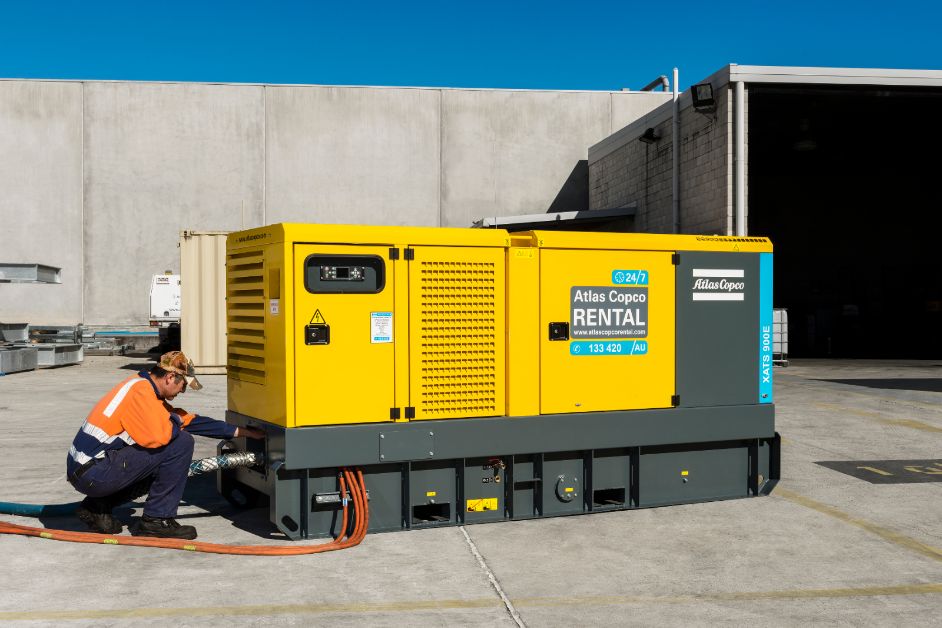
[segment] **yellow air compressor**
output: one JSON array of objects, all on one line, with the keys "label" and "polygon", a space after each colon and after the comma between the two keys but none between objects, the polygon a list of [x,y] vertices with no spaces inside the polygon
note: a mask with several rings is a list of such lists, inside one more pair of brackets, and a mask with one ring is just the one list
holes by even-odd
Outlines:
[{"label": "yellow air compressor", "polygon": [[770,493],[779,478],[780,440],[775,431],[772,391],[772,245],[766,238],[713,236],[555,232],[508,233],[504,230],[280,224],[229,234],[227,245],[228,422],[265,428],[267,440],[239,442],[240,447],[265,447],[265,467],[219,471],[219,491],[232,501],[268,496],[272,523],[290,538],[326,537],[338,533],[340,500],[336,479],[338,467],[361,467],[369,487],[370,531],[507,520],[752,496]]}]

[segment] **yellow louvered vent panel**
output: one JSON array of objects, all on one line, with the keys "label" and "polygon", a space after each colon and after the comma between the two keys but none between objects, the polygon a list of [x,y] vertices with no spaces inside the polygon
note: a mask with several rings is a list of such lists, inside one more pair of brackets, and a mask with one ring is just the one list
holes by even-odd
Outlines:
[{"label": "yellow louvered vent panel", "polygon": [[418,275],[421,348],[420,352],[421,378],[419,399],[414,399],[418,415],[427,418],[450,418],[494,415],[498,413],[498,335],[499,297],[495,263],[471,261],[419,261]]},{"label": "yellow louvered vent panel", "polygon": [[242,250],[227,256],[227,371],[230,378],[263,385],[265,376],[265,307],[263,249],[251,250]]}]

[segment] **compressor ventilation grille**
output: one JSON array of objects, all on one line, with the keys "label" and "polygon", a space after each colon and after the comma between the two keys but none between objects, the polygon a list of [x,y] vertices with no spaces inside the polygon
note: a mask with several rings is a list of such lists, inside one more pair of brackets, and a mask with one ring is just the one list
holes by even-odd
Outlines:
[{"label": "compressor ventilation grille", "polygon": [[264,383],[265,371],[265,342],[264,333],[265,311],[263,249],[238,252],[227,256],[227,375],[234,379],[260,384]]},{"label": "compressor ventilation grille", "polygon": [[425,417],[486,416],[497,414],[497,373],[495,264],[486,262],[436,261],[421,261],[420,267],[421,365],[421,394],[418,408]]}]

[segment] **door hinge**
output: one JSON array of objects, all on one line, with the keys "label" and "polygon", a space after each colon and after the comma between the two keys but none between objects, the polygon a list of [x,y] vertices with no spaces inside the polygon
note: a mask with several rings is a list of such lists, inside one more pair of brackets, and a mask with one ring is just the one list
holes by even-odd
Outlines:
[{"label": "door hinge", "polygon": [[680,396],[676,394],[671,396],[671,405],[672,407],[676,407],[680,405]]},{"label": "door hinge", "polygon": [[398,260],[399,258],[399,249],[392,246],[389,250],[389,259],[392,260]]},{"label": "door hinge", "polygon": [[400,419],[400,408],[396,407],[391,407],[390,410],[390,420],[396,420]]},{"label": "door hinge", "polygon": [[414,260],[414,249],[408,247],[404,249],[404,259],[407,260]]},{"label": "door hinge", "polygon": [[415,417],[415,408],[411,406],[409,406],[405,408],[405,418],[408,419],[414,419]]},{"label": "door hinge", "polygon": [[673,253],[672,256],[671,260],[673,265],[680,265],[680,254],[676,253]]}]

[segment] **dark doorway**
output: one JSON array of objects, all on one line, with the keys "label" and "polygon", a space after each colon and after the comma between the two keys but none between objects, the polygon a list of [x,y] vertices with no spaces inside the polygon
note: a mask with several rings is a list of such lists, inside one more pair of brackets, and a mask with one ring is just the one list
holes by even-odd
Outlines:
[{"label": "dark doorway", "polygon": [[775,247],[775,307],[789,308],[789,350],[792,357],[935,358],[942,356],[942,169],[939,155],[942,145],[942,89],[755,85],[749,85],[748,134],[748,197],[750,234],[771,236]]}]

